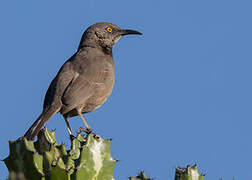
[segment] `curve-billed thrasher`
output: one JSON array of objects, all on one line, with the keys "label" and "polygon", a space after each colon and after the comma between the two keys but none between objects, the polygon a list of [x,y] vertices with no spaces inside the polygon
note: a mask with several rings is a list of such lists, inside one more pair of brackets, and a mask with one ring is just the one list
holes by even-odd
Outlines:
[{"label": "curve-billed thrasher", "polygon": [[24,135],[29,140],[33,140],[34,138],[45,123],[56,113],[60,112],[63,116],[67,125],[68,131],[71,138],[72,134],[67,118],[79,115],[84,122],[89,132],[91,132],[91,129],[81,113],[89,113],[101,106],[106,100],[111,93],[114,85],[115,74],[112,53],[112,48],[115,44],[122,36],[130,34],[136,34],[141,35],[140,32],[132,30],[123,30],[113,24],[105,22],[98,23],[91,26],[85,31],[80,42],[77,52],[68,60],[63,65],[56,76],[51,83],[47,91],[45,96],[43,110],[41,114]]}]

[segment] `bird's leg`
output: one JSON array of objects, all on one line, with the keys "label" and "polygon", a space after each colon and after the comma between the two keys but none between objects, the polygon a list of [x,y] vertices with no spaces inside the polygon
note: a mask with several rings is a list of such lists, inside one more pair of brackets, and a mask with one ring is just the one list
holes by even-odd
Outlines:
[{"label": "bird's leg", "polygon": [[92,130],[88,124],[84,117],[80,111],[78,111],[78,115],[80,116],[84,123],[87,129],[87,132],[88,134],[92,132]]},{"label": "bird's leg", "polygon": [[74,137],[72,134],[72,133],[69,123],[67,119],[67,116],[64,116],[65,121],[67,125],[67,127],[71,141]]}]

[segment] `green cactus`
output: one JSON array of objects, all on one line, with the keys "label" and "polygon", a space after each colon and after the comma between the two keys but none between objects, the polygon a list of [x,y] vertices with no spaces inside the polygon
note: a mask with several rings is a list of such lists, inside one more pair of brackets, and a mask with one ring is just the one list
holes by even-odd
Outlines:
[{"label": "green cactus", "polygon": [[196,165],[192,166],[193,167],[189,166],[188,166],[185,168],[176,168],[175,179],[176,180],[204,180],[204,175],[200,174],[199,175],[198,169]]},{"label": "green cactus", "polygon": [[[113,171],[116,161],[116,160],[112,158],[110,151],[110,140],[103,139],[93,134],[89,134],[84,137],[79,133],[76,138],[71,140],[71,149],[67,151],[64,144],[58,144],[56,140],[55,132],[44,128],[39,132],[37,140],[35,143],[24,138],[19,140],[9,142],[10,154],[4,161],[9,171],[9,180],[84,180],[114,180]],[[198,169],[196,165],[192,166],[188,166],[185,168],[176,168],[175,180],[204,180],[204,175],[198,173]],[[130,177],[129,180],[150,180],[142,170],[136,177]]]},{"label": "green cactus", "polygon": [[71,142],[71,150],[67,151],[64,144],[59,145],[56,140],[55,134],[56,133],[45,128],[40,131],[38,135],[38,140],[34,143],[25,139],[9,142],[10,152],[9,156],[4,161],[10,173],[10,180],[14,179],[39,180],[46,180],[50,179],[57,180],[73,180],[77,179],[94,180],[114,180],[113,171],[116,161],[116,160],[111,157],[110,150],[110,140],[103,139],[93,134],[89,134],[84,138],[80,133]]},{"label": "green cactus", "polygon": [[137,177],[130,177],[129,180],[151,180],[153,179],[147,178],[147,177],[144,172],[145,171],[141,171],[138,175]]}]

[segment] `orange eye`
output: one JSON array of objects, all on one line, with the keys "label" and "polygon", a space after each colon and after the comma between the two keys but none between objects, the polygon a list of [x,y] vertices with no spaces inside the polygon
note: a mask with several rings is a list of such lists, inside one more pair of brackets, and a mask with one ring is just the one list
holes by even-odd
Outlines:
[{"label": "orange eye", "polygon": [[105,29],[109,32],[112,32],[112,28],[111,27],[107,27],[107,29]]}]

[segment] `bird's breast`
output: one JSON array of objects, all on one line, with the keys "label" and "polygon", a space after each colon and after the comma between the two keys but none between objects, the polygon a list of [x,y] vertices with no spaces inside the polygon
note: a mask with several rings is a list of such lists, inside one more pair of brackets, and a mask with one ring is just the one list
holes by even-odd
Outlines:
[{"label": "bird's breast", "polygon": [[82,111],[83,113],[92,111],[98,108],[105,102],[112,92],[114,85],[115,79],[115,75],[114,64],[110,63],[105,63],[98,67],[100,69],[96,69],[96,72],[91,81],[92,90],[92,94],[84,103],[83,101]]}]

